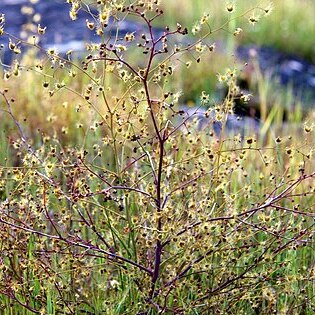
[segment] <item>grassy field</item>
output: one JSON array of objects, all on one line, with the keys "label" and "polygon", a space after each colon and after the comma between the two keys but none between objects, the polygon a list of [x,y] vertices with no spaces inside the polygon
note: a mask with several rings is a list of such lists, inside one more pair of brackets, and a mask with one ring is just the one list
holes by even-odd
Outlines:
[{"label": "grassy field", "polygon": [[[236,76],[238,66],[220,54],[213,52],[201,54],[195,50],[180,52],[180,59],[168,52],[154,56],[141,53],[136,59],[138,48],[116,51],[99,47],[93,53],[103,56],[99,61],[88,56],[83,64],[51,53],[39,59],[30,53],[24,57],[16,74],[16,64],[0,83],[0,303],[1,315],[22,314],[128,314],[132,315],[179,314],[267,314],[315,314],[314,216],[315,196],[315,151],[314,110],[303,111],[301,103],[293,108],[285,93],[268,99],[269,106],[259,131],[251,130],[245,135],[232,134],[225,130],[226,118],[232,113],[235,99],[239,93]],[[195,21],[198,14],[204,14],[203,1],[183,3],[183,11],[170,6],[163,7],[166,21],[174,22],[174,17]],[[209,109],[204,118],[209,119],[209,124],[201,130],[196,119],[181,112],[179,106],[182,99],[191,100]],[[219,71],[227,96],[215,102],[210,92],[217,85]],[[282,8],[289,11],[293,22],[298,15],[294,2],[288,0]],[[270,85],[261,79],[258,98],[271,94]],[[258,29],[258,34],[277,20],[271,15]],[[128,7],[129,12],[143,21],[142,6],[137,9]],[[222,122],[222,131],[218,135],[213,131],[214,120]],[[212,12],[224,12],[224,8],[213,2]],[[148,10],[143,17],[152,17],[155,13]],[[284,122],[284,108],[290,109]],[[264,35],[256,35],[257,44]],[[250,34],[240,40],[250,40]],[[231,45],[237,44],[233,35]],[[231,69],[225,70],[229,62]]]},{"label": "grassy field", "polygon": [[[241,18],[236,22],[232,22],[225,27],[225,31],[219,33],[217,37],[222,39],[222,35],[228,37],[234,30],[236,26],[246,29],[243,36],[237,38],[235,43],[240,44],[247,43],[261,45],[268,45],[275,47],[284,52],[291,53],[302,56],[314,62],[315,48],[313,39],[315,36],[315,22],[313,17],[313,13],[315,9],[315,3],[311,0],[296,1],[292,0],[284,1],[278,0],[272,1],[267,1],[255,0],[250,2],[242,0],[234,1],[235,5],[234,17],[241,15],[248,10],[248,14]],[[180,10],[177,9],[178,3],[175,1],[165,1],[161,3],[165,8],[165,19],[164,23],[172,25],[178,20],[190,29],[198,21],[204,12],[210,15],[209,23],[213,29],[220,27],[230,16],[225,8],[224,4],[230,1],[223,2],[219,0],[211,1],[211,3],[201,0],[192,1],[186,0],[182,0]],[[251,10],[255,6],[262,8],[272,8],[271,13],[267,18],[262,18],[260,22],[255,25],[250,25],[248,18],[253,14],[258,18],[264,15],[264,11],[259,9]]]}]

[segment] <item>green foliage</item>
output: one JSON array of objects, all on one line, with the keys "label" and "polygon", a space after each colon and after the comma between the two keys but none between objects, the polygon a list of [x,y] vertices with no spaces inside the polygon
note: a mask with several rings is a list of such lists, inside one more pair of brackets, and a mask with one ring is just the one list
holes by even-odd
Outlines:
[{"label": "green foliage", "polygon": [[[0,167],[0,224],[1,268],[0,300],[5,314],[280,314],[313,313],[314,273],[313,235],[314,231],[314,132],[311,117],[290,134],[286,131],[269,131],[277,113],[272,111],[264,117],[263,134],[230,135],[226,127],[227,119],[233,112],[236,97],[247,99],[236,84],[237,69],[220,69],[218,79],[228,90],[226,98],[219,104],[211,105],[211,97],[204,91],[199,91],[201,105],[208,108],[204,116],[210,121],[206,128],[201,130],[193,115],[183,112],[178,103],[180,96],[180,76],[189,64],[191,69],[216,52],[206,41],[214,32],[205,14],[195,26],[195,35],[193,44],[185,44],[186,28],[178,24],[166,29],[163,35],[156,36],[152,27],[163,14],[157,1],[137,1],[132,5],[119,1],[99,1],[96,5],[100,14],[86,23],[87,27],[99,35],[99,43],[88,45],[83,62],[76,62],[69,53],[65,58],[52,48],[40,55],[27,55],[3,74],[6,79],[1,87],[1,121],[5,119],[11,127],[0,138],[3,158]],[[110,16],[114,17],[113,27],[128,15],[142,22],[146,30],[143,35],[128,33],[121,39],[106,32]],[[218,31],[238,18],[253,19],[253,12],[266,11],[258,7],[227,19]],[[84,1],[69,1],[71,18],[75,19],[80,10],[90,9]],[[43,50],[35,44],[22,41],[10,45],[18,53],[27,46]],[[22,91],[16,96],[17,87],[27,80],[35,89]],[[222,122],[222,132],[217,136],[213,129],[213,121]],[[231,15],[235,8],[229,2],[224,9]],[[37,36],[45,36],[39,27]]]},{"label": "green foliage", "polygon": [[[264,8],[271,7],[269,18],[258,19],[260,21],[248,29],[246,26],[248,19],[240,19],[237,23],[240,28],[246,27],[246,32],[236,39],[238,43],[247,43],[261,45],[269,45],[285,52],[300,55],[314,62],[314,43],[313,39],[315,35],[315,22],[313,16],[315,9],[315,4],[313,0],[306,0],[300,1],[290,0],[286,1],[278,0],[271,1],[267,0],[254,0],[249,4],[252,6],[259,6]],[[210,20],[217,25],[223,24],[226,20],[228,13],[221,0],[213,0],[210,5],[208,2],[201,0],[189,1],[191,0],[182,0],[181,10],[176,9],[177,4],[176,1],[165,1],[161,3],[164,8],[165,14],[163,22],[170,26],[176,20],[185,21],[185,25],[193,26],[199,18],[201,13],[206,12],[210,14]],[[235,3],[235,9],[236,15],[251,9],[247,1],[230,1]],[[225,32],[218,35],[219,41],[224,36],[229,37],[231,33],[233,24],[231,23],[225,28]],[[262,12],[256,10],[255,16],[262,17]]]}]

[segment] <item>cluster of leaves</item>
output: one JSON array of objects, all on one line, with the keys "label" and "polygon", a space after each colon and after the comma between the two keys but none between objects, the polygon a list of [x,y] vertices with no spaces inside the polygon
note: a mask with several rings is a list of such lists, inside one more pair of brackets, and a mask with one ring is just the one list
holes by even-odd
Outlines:
[{"label": "cluster of leaves", "polygon": [[[194,26],[194,43],[187,44],[179,40],[189,32],[179,24],[173,29],[167,27],[158,35],[153,26],[156,19],[163,15],[157,0],[139,1],[127,5],[122,1],[95,1],[96,15],[84,1],[70,1],[70,18],[76,19],[81,9],[91,13],[91,20],[86,21],[86,27],[99,36],[100,43],[87,45],[87,54],[80,65],[73,60],[71,50],[64,57],[53,48],[45,50],[33,41],[16,41],[10,36],[9,48],[19,55],[22,46],[31,46],[45,53],[37,55],[34,65],[22,65],[16,61],[4,75],[8,83],[16,76],[23,75],[25,68],[42,77],[43,88],[52,99],[61,93],[74,93],[80,101],[71,109],[79,115],[82,111],[87,118],[76,126],[62,126],[61,134],[66,134],[75,127],[85,135],[79,144],[71,144],[55,134],[42,135],[39,145],[29,139],[15,113],[16,103],[9,88],[1,90],[3,111],[14,123],[18,134],[11,138],[10,148],[15,151],[15,166],[9,161],[0,167],[0,185],[1,295],[4,309],[19,306],[37,314],[102,314],[201,314],[205,312],[223,314],[286,313],[302,309],[312,310],[313,283],[315,271],[313,252],[314,214],[314,178],[311,147],[308,143],[308,135],[312,134],[312,126],[304,126],[305,142],[297,144],[292,137],[279,138],[269,147],[254,133],[246,138],[229,136],[225,131],[226,120],[233,112],[234,98],[241,93],[236,84],[235,69],[225,71],[219,78],[228,88],[228,94],[223,103],[209,108],[205,115],[209,123],[206,130],[200,130],[194,117],[198,109],[188,113],[180,109],[178,102],[181,93],[172,87],[172,75],[181,64],[199,63],[204,54],[213,53],[214,45],[208,45],[206,39],[213,32],[204,14],[197,26],[209,28],[199,36]],[[130,16],[140,19],[145,29],[143,33],[119,34],[119,23]],[[82,76],[86,78],[80,89],[69,84]],[[201,92],[201,104],[210,106],[210,99],[206,92]],[[222,126],[221,134],[216,135],[212,126],[219,121]],[[45,28],[38,25],[38,36],[45,34]],[[57,118],[49,115],[48,122],[54,124]],[[142,58],[134,58],[135,50]]]}]

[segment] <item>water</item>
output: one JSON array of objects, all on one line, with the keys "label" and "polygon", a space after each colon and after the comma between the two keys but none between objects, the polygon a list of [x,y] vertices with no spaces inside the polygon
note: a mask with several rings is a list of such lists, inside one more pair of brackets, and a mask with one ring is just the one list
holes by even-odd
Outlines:
[{"label": "water", "polygon": [[9,5],[22,4],[26,4],[30,2],[27,0],[2,0],[1,3],[2,1],[2,5]]}]

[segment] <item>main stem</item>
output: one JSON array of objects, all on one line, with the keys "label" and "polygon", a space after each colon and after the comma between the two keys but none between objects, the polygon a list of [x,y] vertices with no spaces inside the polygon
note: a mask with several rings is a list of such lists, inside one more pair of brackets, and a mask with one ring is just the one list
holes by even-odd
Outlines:
[{"label": "main stem", "polygon": [[[146,95],[146,100],[148,104],[150,110],[150,114],[151,118],[157,138],[159,147],[159,155],[158,168],[157,175],[155,180],[156,190],[156,200],[157,214],[158,216],[157,229],[159,233],[162,229],[162,220],[160,215],[162,210],[162,202],[161,193],[162,177],[165,139],[162,135],[162,133],[159,129],[152,105],[148,84],[148,77],[154,56],[155,56],[154,52],[156,43],[154,40],[151,24],[148,22],[149,31],[152,43],[148,64],[146,68],[146,72],[143,79],[143,83]],[[160,271],[162,251],[163,246],[162,245],[161,240],[157,239],[156,243],[154,259],[154,268],[151,281],[151,289],[149,294],[149,298],[152,299],[154,295],[156,284],[159,277]]]},{"label": "main stem", "polygon": [[[162,210],[162,199],[161,195],[162,175],[163,169],[164,147],[165,139],[158,128],[157,122],[154,113],[151,100],[148,86],[147,81],[147,73],[143,81],[147,102],[150,109],[150,113],[158,141],[159,149],[159,154],[158,169],[156,178],[155,182],[156,188],[156,201],[155,201],[157,209],[158,218],[157,227],[158,232],[162,231],[162,220],[160,215]],[[159,277],[161,261],[162,251],[163,246],[159,238],[156,243],[155,252],[155,257],[154,268],[151,281],[151,289],[149,294],[150,300],[154,295],[155,289],[158,278]]]},{"label": "main stem", "polygon": [[[162,169],[163,165],[164,149],[164,138],[161,138],[161,140],[159,143],[159,160],[157,178],[156,188],[157,192],[156,204],[157,206],[158,220],[157,229],[159,233],[162,229],[162,222],[161,215],[160,215],[162,210],[161,205],[161,191]],[[151,288],[150,297],[151,299],[154,295],[156,283],[159,276],[160,270],[162,251],[163,246],[161,242],[158,238],[156,245],[155,254],[155,262],[154,269],[152,277],[152,283]]]}]

